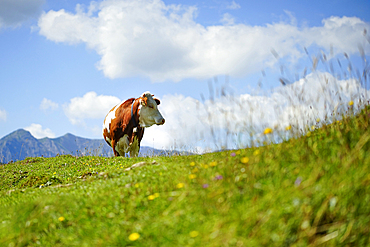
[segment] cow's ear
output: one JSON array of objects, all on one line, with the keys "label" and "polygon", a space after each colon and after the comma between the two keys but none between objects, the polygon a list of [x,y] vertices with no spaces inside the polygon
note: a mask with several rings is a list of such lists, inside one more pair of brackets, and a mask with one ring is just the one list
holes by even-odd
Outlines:
[{"label": "cow's ear", "polygon": [[159,104],[160,106],[160,100],[156,98],[154,98],[154,99],[158,106]]},{"label": "cow's ear", "polygon": [[147,104],[147,97],[143,96],[140,101],[140,102],[142,106],[146,106]]}]

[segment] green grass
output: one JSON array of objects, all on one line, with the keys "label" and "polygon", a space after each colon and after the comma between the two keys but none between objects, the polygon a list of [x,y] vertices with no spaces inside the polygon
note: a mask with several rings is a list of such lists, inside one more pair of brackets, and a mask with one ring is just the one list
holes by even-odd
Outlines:
[{"label": "green grass", "polygon": [[[53,158],[32,158],[0,166],[0,246],[197,246],[307,246],[311,245],[336,246],[370,246],[370,147],[369,112],[364,111],[356,117],[345,117],[341,121],[326,125],[301,137],[294,138],[279,144],[272,144],[256,148],[219,152],[202,155],[146,158],[114,158],[61,156]],[[129,166],[144,160],[148,165],[125,171]]]}]

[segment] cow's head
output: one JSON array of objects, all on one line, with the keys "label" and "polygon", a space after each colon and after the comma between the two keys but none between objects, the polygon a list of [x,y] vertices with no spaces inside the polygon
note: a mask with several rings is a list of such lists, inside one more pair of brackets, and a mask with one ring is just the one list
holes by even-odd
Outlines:
[{"label": "cow's head", "polygon": [[157,106],[160,104],[160,100],[152,97],[155,96],[148,92],[145,92],[140,98],[140,102],[139,121],[139,125],[142,127],[149,127],[155,124],[159,125],[163,125],[165,122],[165,120],[159,111]]}]

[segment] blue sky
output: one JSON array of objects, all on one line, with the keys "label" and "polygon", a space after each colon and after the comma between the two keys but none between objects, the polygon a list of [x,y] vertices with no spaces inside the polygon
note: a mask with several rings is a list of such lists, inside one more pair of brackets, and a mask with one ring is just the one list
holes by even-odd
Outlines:
[{"label": "blue sky", "polygon": [[[220,98],[217,102],[202,102],[201,93],[208,100],[209,90],[208,84],[217,75],[218,83],[214,86],[219,89],[228,81],[227,90],[238,100],[249,98],[251,102],[260,102],[252,111],[241,111],[231,118],[255,123],[254,129],[272,124],[283,126],[289,124],[283,115],[288,109],[275,102],[273,94],[258,96],[252,94],[258,90],[258,82],[262,80],[263,89],[280,88],[281,64],[289,73],[283,75],[290,79],[292,86],[299,85],[295,74],[301,75],[306,66],[311,66],[304,47],[312,54],[326,53],[330,61],[347,63],[342,53],[347,53],[355,66],[361,68],[362,64],[358,51],[359,44],[363,48],[367,59],[370,51],[369,44],[363,34],[364,29],[370,30],[370,1],[211,1],[160,1],[144,0],[136,1],[114,0],[100,1],[70,0],[53,1],[49,0],[0,0],[0,138],[20,128],[28,129],[36,138],[61,136],[67,133],[89,138],[102,138],[101,128],[106,112],[121,100],[139,96],[146,90],[163,100],[159,108],[166,119],[166,125],[148,128],[142,144],[162,148],[168,148],[180,145],[195,148],[210,139],[210,134],[204,134],[211,128],[228,129],[231,125],[218,119],[222,107],[227,108],[234,104]],[[313,116],[303,110],[300,114],[311,117],[325,114],[319,105],[314,105],[316,112]],[[359,93],[355,94],[344,90],[343,95],[350,100]],[[339,79],[338,83],[350,84],[355,82]],[[312,81],[321,76],[310,74]],[[204,119],[213,114],[214,121]],[[262,114],[272,104],[274,108]],[[278,58],[274,57],[272,50],[279,54]],[[282,115],[273,112],[277,107]],[[319,102],[308,98],[306,102]],[[323,74],[326,66],[321,66]],[[262,69],[267,76],[262,76]],[[192,137],[195,131],[200,132]]]}]

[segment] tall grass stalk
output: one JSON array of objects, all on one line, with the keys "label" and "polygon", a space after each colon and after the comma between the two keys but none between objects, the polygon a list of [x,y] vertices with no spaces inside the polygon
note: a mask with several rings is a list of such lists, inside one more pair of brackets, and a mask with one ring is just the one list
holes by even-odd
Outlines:
[{"label": "tall grass stalk", "polygon": [[[207,100],[201,94],[203,109],[200,109],[199,117],[208,128],[209,137],[213,138],[209,144],[212,150],[221,150],[254,147],[271,143],[278,143],[293,138],[297,138],[313,130],[340,120],[345,116],[357,114],[369,104],[368,92],[369,86],[369,72],[370,68],[364,52],[364,48],[359,46],[360,55],[362,59],[362,69],[355,68],[348,55],[344,53],[342,58],[337,58],[335,66],[333,54],[326,55],[323,51],[314,56],[305,49],[307,56],[311,62],[311,66],[304,68],[302,73],[296,73],[294,78],[290,78],[288,70],[284,65],[280,64],[281,77],[280,77],[281,87],[275,88],[268,91],[258,91],[253,94],[235,95],[230,88],[226,77],[224,85],[220,86],[217,77],[209,82],[209,99]],[[267,135],[263,133],[267,129],[273,130]],[[204,133],[199,133],[200,138],[206,138]],[[275,57],[279,59],[278,54],[273,50]],[[261,76],[265,77],[267,73],[263,71]],[[262,78],[259,83],[262,89],[262,82]],[[206,118],[202,115],[205,110]]]}]

